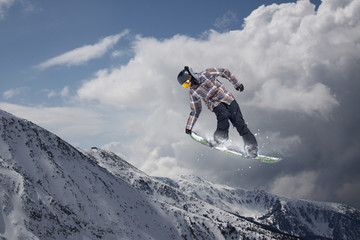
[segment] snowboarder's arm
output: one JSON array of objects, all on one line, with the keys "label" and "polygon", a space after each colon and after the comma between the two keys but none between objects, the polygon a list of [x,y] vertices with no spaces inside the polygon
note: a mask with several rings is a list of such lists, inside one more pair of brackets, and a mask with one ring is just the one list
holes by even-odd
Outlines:
[{"label": "snowboarder's arm", "polygon": [[[241,84],[237,79],[228,69],[222,68],[208,68],[206,71],[207,73],[216,77],[219,76],[228,79],[233,85],[235,89],[237,89],[239,88]],[[205,74],[205,76],[209,78],[209,76],[206,76]]]},{"label": "snowboarder's arm", "polygon": [[186,129],[191,131],[197,120],[202,110],[201,99],[190,94],[190,105],[191,111],[187,122]]}]

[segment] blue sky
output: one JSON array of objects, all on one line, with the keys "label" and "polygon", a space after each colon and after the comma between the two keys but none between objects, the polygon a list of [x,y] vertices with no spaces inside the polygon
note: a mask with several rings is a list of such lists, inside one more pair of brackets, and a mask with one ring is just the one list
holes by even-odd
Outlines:
[{"label": "blue sky", "polygon": [[[96,1],[92,0],[64,1],[2,0],[0,4],[0,109],[29,120],[53,132],[75,146],[86,148],[97,146],[119,154],[132,164],[151,175],[170,177],[180,174],[194,174],[214,182],[251,189],[262,189],[284,196],[345,203],[360,207],[360,179],[358,175],[360,150],[358,94],[360,73],[360,0],[332,0],[264,1],[242,0],[214,1]],[[238,93],[223,79],[224,84],[235,95],[250,129],[256,134],[262,154],[281,155],[285,160],[275,165],[263,164],[218,153],[193,142],[184,132],[189,111],[188,92],[177,84],[176,77],[185,64],[197,71],[214,66],[227,68],[245,85],[245,91]],[[211,137],[216,125],[216,118],[205,107],[193,130]],[[229,135],[234,143],[242,147],[242,140],[232,128]]]}]

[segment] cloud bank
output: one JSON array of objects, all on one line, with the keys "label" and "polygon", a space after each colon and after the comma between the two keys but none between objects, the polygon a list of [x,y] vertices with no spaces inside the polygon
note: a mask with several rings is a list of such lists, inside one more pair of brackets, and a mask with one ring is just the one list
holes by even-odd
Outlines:
[{"label": "cloud bank", "polygon": [[[122,119],[122,131],[138,137],[127,145],[112,145],[112,150],[125,153],[133,163],[151,174],[168,175],[185,172],[190,172],[233,185],[254,188],[259,187],[289,196],[339,201],[346,196],[334,195],[333,191],[350,193],[346,190],[351,185],[358,189],[359,179],[357,174],[348,172],[348,166],[358,166],[359,151],[354,151],[344,159],[348,148],[355,140],[360,141],[357,133],[344,134],[351,128],[359,130],[354,121],[354,116],[359,120],[359,111],[355,103],[359,100],[354,91],[358,87],[360,55],[360,0],[339,0],[323,1],[318,10],[307,0],[301,0],[295,3],[259,7],[246,18],[241,29],[224,33],[209,30],[202,39],[178,35],[162,40],[139,36],[133,44],[134,58],[120,68],[100,70],[78,90],[78,97],[83,101],[92,101],[117,108],[140,111],[142,115],[130,114]],[[277,166],[258,165],[245,172],[249,163],[213,152],[191,142],[183,132],[189,110],[187,92],[177,84],[176,77],[184,65],[188,65],[199,72],[207,67],[216,66],[229,68],[245,86],[245,93],[235,93],[250,127],[256,132],[264,153],[284,154],[285,161]],[[215,128],[215,117],[204,110],[194,130],[210,135]],[[347,196],[348,203],[355,204],[359,197]],[[232,139],[242,142],[236,133],[232,133]],[[233,172],[234,166],[238,166],[238,171]],[[298,191],[294,190],[294,186],[300,186]],[[346,138],[354,139],[351,144]],[[332,180],[335,175],[338,182]]]},{"label": "cloud bank", "polygon": [[[187,64],[200,71],[204,68],[210,66],[224,66],[230,68],[248,87],[249,92],[253,92],[246,100],[254,106],[266,109],[300,112],[310,115],[319,114],[327,117],[339,103],[327,80],[322,81],[313,73],[319,68],[339,68],[330,71],[341,72],[347,59],[357,57],[354,49],[358,48],[357,44],[348,39],[358,38],[358,26],[353,26],[356,11],[350,10],[357,7],[357,1],[352,1],[343,9],[344,13],[336,15],[332,10],[329,2],[321,5],[318,12],[314,13],[314,5],[305,0],[294,3],[265,6],[259,8],[246,18],[243,30],[220,33],[210,31],[206,39],[196,39],[178,35],[162,41],[151,38],[138,38],[134,44],[135,57],[125,66],[115,69],[106,69],[98,71],[93,79],[87,82],[78,92],[81,99],[95,99],[107,104],[122,106],[137,106],[142,104],[144,92],[151,92],[158,97],[149,99],[147,103],[159,104],[156,99],[163,100],[162,95],[171,90],[178,95],[172,80],[183,64]],[[107,92],[106,96],[100,94],[99,88]],[[337,20],[340,16],[345,19]]]}]

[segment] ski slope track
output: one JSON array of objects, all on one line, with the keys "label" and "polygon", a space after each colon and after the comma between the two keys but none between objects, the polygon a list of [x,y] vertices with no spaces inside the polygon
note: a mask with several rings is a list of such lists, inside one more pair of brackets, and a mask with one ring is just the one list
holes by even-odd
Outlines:
[{"label": "ski slope track", "polygon": [[252,191],[217,185],[203,180],[195,176],[179,176],[173,179],[152,177],[136,168],[115,154],[95,147],[89,150],[77,149],[50,132],[26,120],[18,118],[6,112],[0,110],[0,240],[57,239],[91,240],[100,239],[154,239],[158,240],[181,239],[348,239],[360,239],[360,211],[345,205],[283,198],[261,191]]}]

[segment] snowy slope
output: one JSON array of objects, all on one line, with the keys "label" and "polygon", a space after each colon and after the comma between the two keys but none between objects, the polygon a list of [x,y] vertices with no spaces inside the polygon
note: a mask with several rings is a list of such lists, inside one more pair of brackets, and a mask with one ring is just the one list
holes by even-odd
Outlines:
[{"label": "snowy slope", "polygon": [[300,239],[296,236],[319,236],[337,239],[359,239],[359,211],[342,205],[285,199],[259,191],[250,191],[219,186],[202,180],[193,176],[181,176],[176,179],[154,178],[137,169],[116,155],[97,148],[86,150],[76,149],[55,135],[28,121],[20,119],[0,110],[0,239],[84,239],[266,239]]},{"label": "snowy slope", "polygon": [[313,237],[317,239],[321,237],[331,239],[360,239],[360,211],[345,205],[332,203],[316,202],[286,198],[267,193],[261,190],[256,190],[252,191],[243,189],[236,189],[225,186],[217,185],[203,180],[195,176],[180,176],[176,179],[158,178],[164,182],[172,185],[183,192],[205,201],[212,205],[225,210],[262,224],[273,226],[283,232],[309,239]]},{"label": "snowy slope", "polygon": [[115,155],[95,148],[88,151],[79,151],[53,134],[28,121],[17,118],[0,110],[0,239],[162,239],[227,239],[231,238],[296,239],[276,231],[271,231],[184,193],[168,185],[150,177],[133,167]]},{"label": "snowy slope", "polygon": [[[137,169],[113,153],[96,148],[87,151],[82,150],[83,153],[98,162],[99,166],[103,167],[116,176],[124,180],[137,189],[145,193],[156,203],[160,204],[163,210],[170,213],[175,211],[174,216],[177,222],[180,222],[180,226],[183,224],[188,225],[185,229],[180,227],[180,232],[184,233],[188,227],[190,230],[189,238],[181,233],[181,239],[239,239],[248,238],[256,239],[260,238],[267,239],[299,239],[296,237],[284,234],[277,230],[267,228],[255,223],[250,222],[243,218],[213,206],[197,198],[180,191],[175,187],[170,184],[163,183]],[[188,217],[189,221],[185,221]]]},{"label": "snowy slope", "polygon": [[[0,217],[5,225],[0,233],[5,239],[94,239],[104,237],[108,239],[144,239],[151,235],[154,239],[167,239],[172,234],[173,224],[164,219],[163,212],[156,207],[145,195],[133,188],[121,179],[117,178],[75,149],[54,135],[28,122],[17,119],[3,113],[1,113],[1,136],[0,140],[1,150],[0,160],[1,192],[1,205],[2,213]],[[161,227],[162,231],[153,231]]]}]

